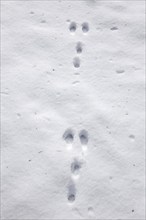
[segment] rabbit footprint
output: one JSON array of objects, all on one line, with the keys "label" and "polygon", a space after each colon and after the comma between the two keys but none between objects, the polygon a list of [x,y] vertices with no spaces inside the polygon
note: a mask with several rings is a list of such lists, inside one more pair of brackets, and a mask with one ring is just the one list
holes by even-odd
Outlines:
[{"label": "rabbit footprint", "polygon": [[76,197],[76,188],[74,183],[71,179],[70,181],[67,188],[68,188],[68,192],[67,196],[69,203],[73,203],[75,201]]},{"label": "rabbit footprint", "polygon": [[80,159],[74,158],[74,160],[71,164],[71,171],[74,178],[78,178],[79,176],[79,172],[82,166],[82,161],[78,160]]},{"label": "rabbit footprint", "polygon": [[79,134],[80,142],[81,140],[82,148],[83,152],[87,151],[88,135],[88,132],[85,130],[81,130]]},{"label": "rabbit footprint", "polygon": [[72,149],[72,145],[74,138],[74,131],[72,129],[68,129],[64,132],[63,137],[63,139],[66,141],[68,149]]}]

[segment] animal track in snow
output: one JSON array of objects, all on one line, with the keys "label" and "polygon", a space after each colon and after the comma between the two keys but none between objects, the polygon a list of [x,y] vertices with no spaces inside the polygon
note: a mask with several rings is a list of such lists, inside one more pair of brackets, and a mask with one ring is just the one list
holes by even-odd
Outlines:
[{"label": "animal track in snow", "polygon": [[71,171],[73,175],[78,176],[79,172],[79,171],[81,168],[82,164],[79,160],[75,158],[73,162],[71,164]]},{"label": "animal track in snow", "polygon": [[[71,22],[69,28],[69,29],[71,33],[75,33],[75,32],[77,28],[77,26],[75,22]],[[89,30],[89,26],[87,22],[83,22],[85,23],[82,23],[82,30],[85,35]],[[79,68],[80,66],[80,61],[79,57],[75,57],[73,60],[73,64],[75,68]],[[79,54],[81,54],[83,49],[81,42],[78,42],[76,46],[76,52]]]},{"label": "animal track in snow", "polygon": [[70,32],[73,33],[76,31],[77,26],[75,22],[71,22],[70,26],[69,27]]},{"label": "animal track in snow", "polygon": [[82,150],[85,151],[87,150],[88,136],[88,132],[84,129],[80,131],[79,136],[82,146]]},{"label": "animal track in snow", "polygon": [[78,54],[82,53],[83,48],[82,47],[82,43],[80,42],[78,42],[76,46],[76,51]]},{"label": "animal track in snow", "polygon": [[79,134],[80,140],[82,145],[86,145],[88,142],[88,132],[84,129],[82,130],[81,130]]},{"label": "animal track in snow", "polygon": [[68,189],[68,200],[71,204],[72,203],[75,201],[76,197],[76,190],[74,182],[72,180],[69,182]]},{"label": "animal track in snow", "polygon": [[74,131],[72,129],[68,129],[64,132],[63,137],[64,141],[65,140],[67,144],[69,149],[72,148],[72,143],[74,139]]},{"label": "animal track in snow", "polygon": [[79,68],[80,66],[80,59],[77,57],[76,56],[73,60],[73,64],[75,68]]},{"label": "animal track in snow", "polygon": [[[69,183],[67,189],[68,190],[67,197],[67,201],[68,199],[69,203],[73,203],[75,201],[76,197],[76,186],[75,182],[78,178],[79,176],[79,172],[82,167],[83,161],[77,158],[74,158],[70,166],[71,171],[71,175]],[[87,150],[88,136],[88,132],[84,129],[79,132],[79,136],[82,147],[82,155],[84,156],[85,151]],[[67,144],[69,149],[72,149],[72,145],[74,140],[74,131],[70,128],[66,130],[63,135],[63,139],[65,140]],[[83,157],[82,159],[84,159]]]},{"label": "animal track in snow", "polygon": [[87,33],[89,30],[89,26],[87,22],[84,22],[82,25],[82,29],[83,33]]}]

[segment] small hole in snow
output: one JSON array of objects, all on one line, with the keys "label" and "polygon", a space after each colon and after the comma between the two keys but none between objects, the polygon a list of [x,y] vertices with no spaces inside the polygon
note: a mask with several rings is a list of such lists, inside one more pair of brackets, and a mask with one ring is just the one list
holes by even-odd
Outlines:
[{"label": "small hole in snow", "polygon": [[112,31],[117,30],[118,30],[118,28],[114,26],[114,27],[111,28]]},{"label": "small hole in snow", "polygon": [[126,71],[122,69],[118,69],[116,70],[117,74],[122,74]]}]

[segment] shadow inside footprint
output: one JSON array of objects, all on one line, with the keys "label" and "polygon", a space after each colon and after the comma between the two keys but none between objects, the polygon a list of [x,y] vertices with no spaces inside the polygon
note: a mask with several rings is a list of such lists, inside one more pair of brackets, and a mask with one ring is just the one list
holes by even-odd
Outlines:
[{"label": "shadow inside footprint", "polygon": [[66,142],[67,143],[69,144],[73,142],[74,137],[74,133],[72,129],[68,129],[64,132],[63,137],[63,138]]},{"label": "shadow inside footprint", "polygon": [[88,132],[85,130],[81,130],[79,134],[80,140],[82,145],[86,145],[88,142]]}]

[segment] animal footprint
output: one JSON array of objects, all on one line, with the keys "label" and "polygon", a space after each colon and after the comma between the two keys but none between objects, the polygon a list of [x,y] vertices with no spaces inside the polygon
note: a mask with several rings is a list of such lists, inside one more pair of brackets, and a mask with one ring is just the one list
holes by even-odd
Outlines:
[{"label": "animal footprint", "polygon": [[71,22],[70,26],[69,27],[70,32],[73,33],[76,31],[77,26],[75,22]]},{"label": "animal footprint", "polygon": [[71,171],[74,177],[78,177],[79,176],[79,172],[81,168],[82,164],[79,160],[75,158],[73,162],[71,164]]},{"label": "animal footprint", "polygon": [[82,29],[83,33],[87,33],[89,30],[89,26],[87,22],[84,22],[82,25]]},{"label": "animal footprint", "polygon": [[68,149],[71,149],[72,147],[72,143],[74,139],[74,131],[72,129],[68,129],[64,132],[63,137],[63,138],[66,142],[68,146]]},{"label": "animal footprint", "polygon": [[76,56],[73,60],[73,64],[75,68],[79,68],[80,66],[80,59],[77,57]]},{"label": "animal footprint", "polygon": [[83,48],[82,47],[82,43],[80,42],[78,42],[76,46],[76,51],[78,54],[82,53]]},{"label": "animal footprint", "polygon": [[75,201],[76,197],[76,190],[74,182],[71,180],[70,181],[68,185],[68,195],[67,196],[69,203],[73,203]]},{"label": "animal footprint", "polygon": [[85,151],[87,150],[88,136],[88,132],[85,130],[81,130],[79,134],[79,136],[82,146],[82,150]]}]

